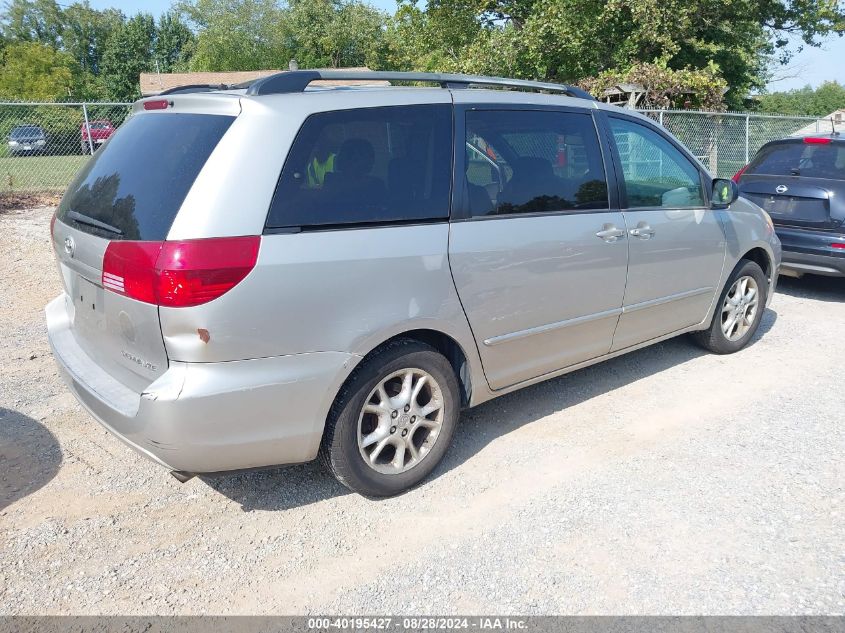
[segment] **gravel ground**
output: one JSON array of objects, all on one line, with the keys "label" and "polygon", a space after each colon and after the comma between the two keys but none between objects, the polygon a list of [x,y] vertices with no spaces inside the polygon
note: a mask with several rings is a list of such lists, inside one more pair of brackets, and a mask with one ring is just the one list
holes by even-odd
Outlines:
[{"label": "gravel ground", "polygon": [[708,356],[685,339],[674,340],[498,399],[464,414],[448,457],[426,484],[398,498],[374,502],[347,492],[314,464],[180,484],[101,429],[61,385],[45,338],[42,308],[60,289],[47,238],[50,208],[0,214],[0,332],[0,614],[226,614],[315,613],[806,614],[845,614],[845,415],[842,408],[841,332],[845,331],[845,282],[834,279],[783,280],[755,344],[730,357]]}]

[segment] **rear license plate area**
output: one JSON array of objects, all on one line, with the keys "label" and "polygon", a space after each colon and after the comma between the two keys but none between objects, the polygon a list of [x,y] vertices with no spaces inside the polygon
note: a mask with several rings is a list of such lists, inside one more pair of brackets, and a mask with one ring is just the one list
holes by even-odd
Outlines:
[{"label": "rear license plate area", "polygon": [[74,302],[75,312],[74,325],[90,330],[105,331],[105,321],[103,305],[104,293],[102,288],[82,277],[77,274],[74,286]]},{"label": "rear license plate area", "polygon": [[825,224],[829,221],[827,201],[813,198],[769,196],[764,199],[762,206],[772,217],[801,222]]}]

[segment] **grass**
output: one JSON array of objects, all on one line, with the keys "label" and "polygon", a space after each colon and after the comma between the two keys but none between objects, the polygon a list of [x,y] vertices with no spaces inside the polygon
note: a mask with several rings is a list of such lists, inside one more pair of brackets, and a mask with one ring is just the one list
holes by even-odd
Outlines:
[{"label": "grass", "polygon": [[91,157],[79,155],[77,156],[32,156],[0,157],[0,193],[15,192],[59,192],[64,190],[69,184],[78,171],[87,161]]}]

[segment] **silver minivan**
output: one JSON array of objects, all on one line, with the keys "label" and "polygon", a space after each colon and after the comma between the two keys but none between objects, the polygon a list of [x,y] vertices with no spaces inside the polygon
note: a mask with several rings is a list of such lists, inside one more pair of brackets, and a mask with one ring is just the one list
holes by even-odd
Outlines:
[{"label": "silver minivan", "polygon": [[[712,177],[670,134],[643,116],[597,102],[576,88],[554,84],[458,75],[293,70],[237,87],[187,87],[138,101],[129,120],[96,152],[66,192],[50,229],[65,292],[46,307],[49,337],[56,360],[71,390],[96,419],[125,442],[185,480],[194,475],[303,462],[320,457],[343,485],[368,496],[394,495],[425,479],[446,452],[462,408],[686,332],[714,353],[734,353],[750,343],[773,292],[782,250],[767,214],[738,195],[735,183]],[[356,80],[356,86],[325,86],[326,80]]]}]

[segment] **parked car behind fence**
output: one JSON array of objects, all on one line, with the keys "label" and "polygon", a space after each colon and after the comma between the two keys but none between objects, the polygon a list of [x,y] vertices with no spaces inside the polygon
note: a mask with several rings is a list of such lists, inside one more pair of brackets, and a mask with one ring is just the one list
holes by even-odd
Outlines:
[{"label": "parked car behind fence", "polygon": [[[91,154],[123,123],[129,112],[129,104],[56,104],[0,103],[0,132],[6,141],[0,146],[0,193],[61,193],[87,161]],[[42,129],[44,144],[25,151],[25,144],[10,145],[12,130],[32,126]],[[90,128],[91,144],[87,143],[86,126],[86,114]]]},{"label": "parked car behind fence", "polygon": [[23,156],[46,153],[47,148],[47,135],[43,128],[34,124],[16,125],[10,132],[8,138],[8,149],[10,156]]},{"label": "parked car behind fence", "polygon": [[115,128],[110,120],[106,119],[96,120],[87,123],[83,123],[80,128],[80,133],[81,137],[80,144],[82,154],[88,154],[94,151],[107,140],[111,137],[115,130]]}]

